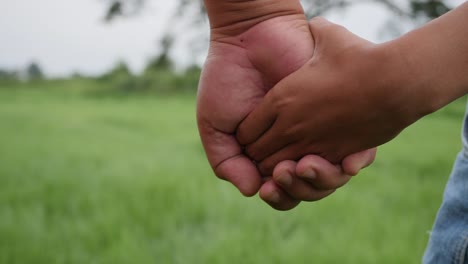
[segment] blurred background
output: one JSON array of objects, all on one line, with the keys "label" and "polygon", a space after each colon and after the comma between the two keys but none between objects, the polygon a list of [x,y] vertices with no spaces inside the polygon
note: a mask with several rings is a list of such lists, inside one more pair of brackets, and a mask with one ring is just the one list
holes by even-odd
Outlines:
[{"label": "blurred background", "polygon": [[[381,147],[375,164],[329,198],[317,203],[303,204],[291,212],[275,212],[257,198],[244,198],[229,184],[216,179],[208,165],[197,132],[194,112],[197,83],[208,45],[209,26],[200,0],[41,0],[0,0],[0,263],[419,263],[454,159],[461,147],[460,134],[465,102],[464,97],[412,126],[394,141]],[[361,36],[376,42],[390,40],[443,14],[464,1],[405,0],[302,0],[308,16],[322,15]]]}]

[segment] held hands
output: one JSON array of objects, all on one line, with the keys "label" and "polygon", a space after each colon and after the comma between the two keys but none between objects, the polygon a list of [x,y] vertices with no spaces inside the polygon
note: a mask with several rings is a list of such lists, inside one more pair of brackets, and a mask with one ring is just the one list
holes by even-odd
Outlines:
[{"label": "held hands", "polygon": [[[289,14],[268,18],[244,29],[236,24],[235,33],[227,27],[212,30],[209,54],[200,80],[197,108],[197,117],[201,139],[211,165],[217,176],[231,182],[245,195],[250,196],[260,191],[260,196],[275,208],[285,210],[293,208],[302,200],[318,200],[332,193],[335,189],[348,181],[350,176],[372,162],[376,151],[369,151],[354,155],[344,160],[344,171],[317,156],[307,156],[297,164],[291,161],[286,161],[279,165],[272,178],[264,180],[251,160],[243,154],[241,146],[236,140],[235,133],[240,122],[260,103],[267,92],[282,79],[297,70],[313,56],[313,40],[303,13]],[[298,176],[309,175],[312,170],[316,174],[316,179],[306,180]],[[247,125],[243,132],[250,133]],[[271,171],[262,176],[272,176]],[[290,180],[283,181],[286,175]]]},{"label": "held hands", "polygon": [[332,162],[339,162],[347,155],[380,145],[392,139],[414,120],[406,109],[411,106],[404,86],[395,82],[395,71],[390,62],[395,59],[389,49],[384,49],[354,35],[342,27],[331,23],[323,19],[319,18],[311,21],[310,25],[315,41],[315,51],[313,57],[300,69],[279,82],[239,126],[237,133],[237,138],[241,144],[246,145],[246,154],[259,163],[259,170],[265,174],[271,173],[276,165],[283,160],[296,160],[310,153],[316,154]]},{"label": "held hands", "polygon": [[342,167],[338,165],[333,165],[325,159],[315,155],[309,155],[302,158],[299,162],[289,161],[284,161],[280,163],[275,167],[272,178],[267,180],[262,186],[260,190],[260,197],[266,202],[274,208],[280,210],[289,210],[295,207],[302,201],[316,201],[324,198],[335,192],[335,190],[344,185],[363,168],[368,166],[375,160],[376,148],[348,156],[344,161]]}]

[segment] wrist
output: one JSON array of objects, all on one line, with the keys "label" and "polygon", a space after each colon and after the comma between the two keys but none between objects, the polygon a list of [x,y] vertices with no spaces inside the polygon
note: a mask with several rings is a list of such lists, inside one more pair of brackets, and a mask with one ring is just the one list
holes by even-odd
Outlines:
[{"label": "wrist", "polygon": [[290,15],[300,15],[305,16],[299,0],[221,0],[204,0],[205,5],[210,22],[211,36],[211,40],[213,40],[224,37],[235,36],[264,21],[276,17]]},{"label": "wrist", "polygon": [[378,93],[381,107],[386,108],[385,111],[391,114],[392,121],[402,128],[409,126],[424,116],[433,112],[439,108],[438,104],[433,100],[434,96],[431,92],[433,89],[427,89],[426,79],[422,71],[418,67],[410,56],[412,48],[403,45],[397,40],[374,46],[373,57],[379,66],[374,69],[372,76],[380,76],[376,80],[375,88],[379,89]]}]

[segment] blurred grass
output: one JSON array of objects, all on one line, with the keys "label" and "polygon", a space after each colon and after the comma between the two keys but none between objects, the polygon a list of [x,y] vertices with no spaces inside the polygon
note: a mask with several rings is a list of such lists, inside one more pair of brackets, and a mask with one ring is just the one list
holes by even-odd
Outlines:
[{"label": "blurred grass", "polygon": [[[465,101],[459,100],[436,114],[426,118],[406,131],[396,140],[382,147],[375,164],[331,197],[318,203],[306,204],[291,212],[275,212],[257,198],[244,198],[230,185],[215,178],[206,161],[198,137],[194,116],[195,98],[189,95],[154,97],[133,96],[96,98],[83,96],[68,89],[46,91],[25,87],[14,89],[0,89],[0,263],[302,263],[419,263],[423,253],[431,226],[441,200],[444,186],[449,175],[454,158],[461,147],[460,133]],[[73,86],[77,84],[64,82],[59,85]]]}]

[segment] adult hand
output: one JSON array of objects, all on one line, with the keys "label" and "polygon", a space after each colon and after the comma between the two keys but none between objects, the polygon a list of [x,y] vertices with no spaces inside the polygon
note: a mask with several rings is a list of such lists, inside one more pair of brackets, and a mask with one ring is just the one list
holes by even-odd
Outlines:
[{"label": "adult hand", "polygon": [[[271,12],[262,20],[258,16],[254,16],[256,21],[252,24],[247,21],[242,21],[241,25],[237,24],[212,28],[209,54],[200,81],[197,108],[197,118],[201,138],[210,163],[217,176],[232,183],[246,196],[254,195],[259,190],[263,180],[256,167],[249,158],[243,155],[242,149],[235,137],[235,132],[238,125],[261,100],[271,87],[283,78],[300,68],[313,54],[313,40],[304,15],[301,8],[295,11],[281,12]],[[266,194],[277,189],[276,187],[267,189]],[[281,200],[275,204],[281,204],[289,202]]]},{"label": "adult hand", "polygon": [[322,18],[312,19],[310,25],[315,41],[315,52],[312,58],[300,69],[283,80],[266,95],[259,105],[240,125],[237,132],[237,137],[240,143],[246,145],[246,154],[259,163],[260,170],[266,174],[272,172],[275,165],[284,160],[296,160],[310,153],[318,155],[332,162],[338,163],[347,155],[380,145],[392,139],[413,120],[406,110],[410,107],[407,90],[393,81],[399,78],[390,78],[391,75],[397,75],[405,69],[395,69],[388,63],[392,58],[387,57],[387,52],[376,45],[358,37],[340,26],[331,23]]},{"label": "adult hand", "polygon": [[248,28],[238,29],[233,36],[229,29],[216,31],[216,36],[212,34],[208,56],[201,76],[198,93],[197,110],[197,118],[200,135],[209,161],[215,173],[219,178],[229,181],[239,189],[242,194],[249,196],[256,194],[262,183],[262,179],[254,163],[242,153],[242,149],[235,137],[235,132],[239,123],[249,114],[262,99],[269,89],[280,80],[298,69],[313,55],[313,42],[305,16],[300,13],[295,14],[282,15],[267,19]]}]

